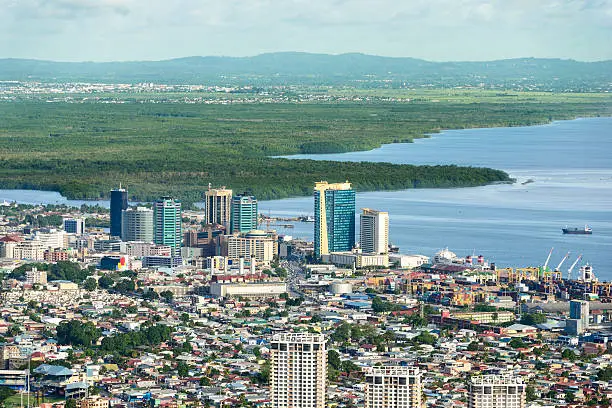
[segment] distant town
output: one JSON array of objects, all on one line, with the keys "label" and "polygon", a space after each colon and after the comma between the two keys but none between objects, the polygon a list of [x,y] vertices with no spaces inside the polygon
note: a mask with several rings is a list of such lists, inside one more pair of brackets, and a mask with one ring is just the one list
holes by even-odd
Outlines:
[{"label": "distant town", "polygon": [[393,220],[384,208],[355,208],[355,192],[350,182],[332,183],[321,181],[313,186],[313,216],[296,215],[290,222],[312,223],[315,238],[313,243],[275,231],[272,221],[289,223],[259,213],[257,198],[248,193],[238,194],[228,187],[207,187],[203,210],[185,210],[174,197],[161,197],[152,203],[130,206],[127,190],[118,186],[110,192],[110,210],[97,206],[28,205],[5,202],[0,207],[0,272],[2,279],[0,314],[0,405],[5,407],[82,408],[136,407],[322,407],[479,408],[609,407],[612,399],[612,283],[599,281],[594,267],[566,255],[556,267],[548,260],[538,268],[498,268],[479,254],[457,255],[446,247],[435,254],[406,254],[389,242],[389,225]]}]

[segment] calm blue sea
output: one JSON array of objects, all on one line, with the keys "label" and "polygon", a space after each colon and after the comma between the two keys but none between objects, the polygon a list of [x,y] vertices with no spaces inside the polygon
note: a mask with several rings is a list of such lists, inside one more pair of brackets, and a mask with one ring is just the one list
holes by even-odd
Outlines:
[{"label": "calm blue sea", "polygon": [[[555,247],[550,264],[555,267],[567,252],[571,252],[570,259],[561,267],[564,271],[579,254],[583,254],[583,260],[592,264],[600,280],[612,280],[611,254],[612,249],[612,117],[553,122],[543,126],[445,131],[409,144],[386,145],[372,151],[337,154],[290,156],[319,160],[367,161],[418,164],[452,164],[489,167],[506,170],[519,181],[515,184],[456,189],[431,189],[357,193],[357,205],[390,212],[390,239],[405,253],[418,253],[430,256],[445,246],[459,255],[480,254],[500,266],[537,266],[544,262],[550,248]],[[305,197],[261,202],[259,211],[275,216],[313,215],[313,198]],[[16,201],[26,203],[63,203],[79,205],[84,202],[68,200],[56,193],[18,190],[0,190],[0,200]],[[294,228],[279,228],[279,232],[312,240],[313,223],[296,223]],[[562,234],[561,228],[567,225],[581,227],[586,224],[593,228],[593,236],[570,236]]]}]

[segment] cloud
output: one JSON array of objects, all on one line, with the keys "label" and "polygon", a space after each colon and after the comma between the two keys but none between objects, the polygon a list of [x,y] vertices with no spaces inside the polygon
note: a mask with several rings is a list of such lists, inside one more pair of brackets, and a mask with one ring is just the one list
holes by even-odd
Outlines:
[{"label": "cloud", "polygon": [[592,59],[612,58],[612,0],[276,0],[0,0],[0,57],[12,56],[78,60],[166,58],[187,55],[251,55],[266,51],[293,50],[336,53],[357,51],[388,55],[402,55],[441,60],[448,59],[487,59],[520,56],[553,56]]}]

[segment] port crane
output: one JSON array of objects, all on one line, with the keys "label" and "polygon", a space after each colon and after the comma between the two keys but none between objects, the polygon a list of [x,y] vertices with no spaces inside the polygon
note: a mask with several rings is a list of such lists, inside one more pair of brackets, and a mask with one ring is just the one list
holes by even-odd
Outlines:
[{"label": "port crane", "polygon": [[555,247],[552,247],[542,268],[542,272],[545,272],[547,270],[548,266],[548,264],[552,255],[554,248]]},{"label": "port crane", "polygon": [[582,258],[582,254],[581,253],[578,257],[572,264],[569,268],[567,272],[568,272],[568,280],[571,280],[572,276],[572,272],[574,268],[577,264]]}]

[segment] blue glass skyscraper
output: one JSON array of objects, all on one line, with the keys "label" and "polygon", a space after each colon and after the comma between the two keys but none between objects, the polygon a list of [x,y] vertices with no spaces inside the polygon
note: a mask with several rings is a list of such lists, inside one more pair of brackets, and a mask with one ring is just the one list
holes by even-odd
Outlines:
[{"label": "blue glass skyscraper", "polygon": [[355,192],[351,187],[350,182],[330,184],[322,181],[315,184],[314,193],[315,230],[314,237],[314,243],[315,255],[318,259],[323,255],[333,252],[338,252],[349,251],[355,246]]},{"label": "blue glass skyscraper", "polygon": [[128,209],[128,196],[127,190],[120,187],[119,189],[115,189],[111,190],[110,195],[110,235],[116,237],[120,237],[122,232],[122,211]]}]

